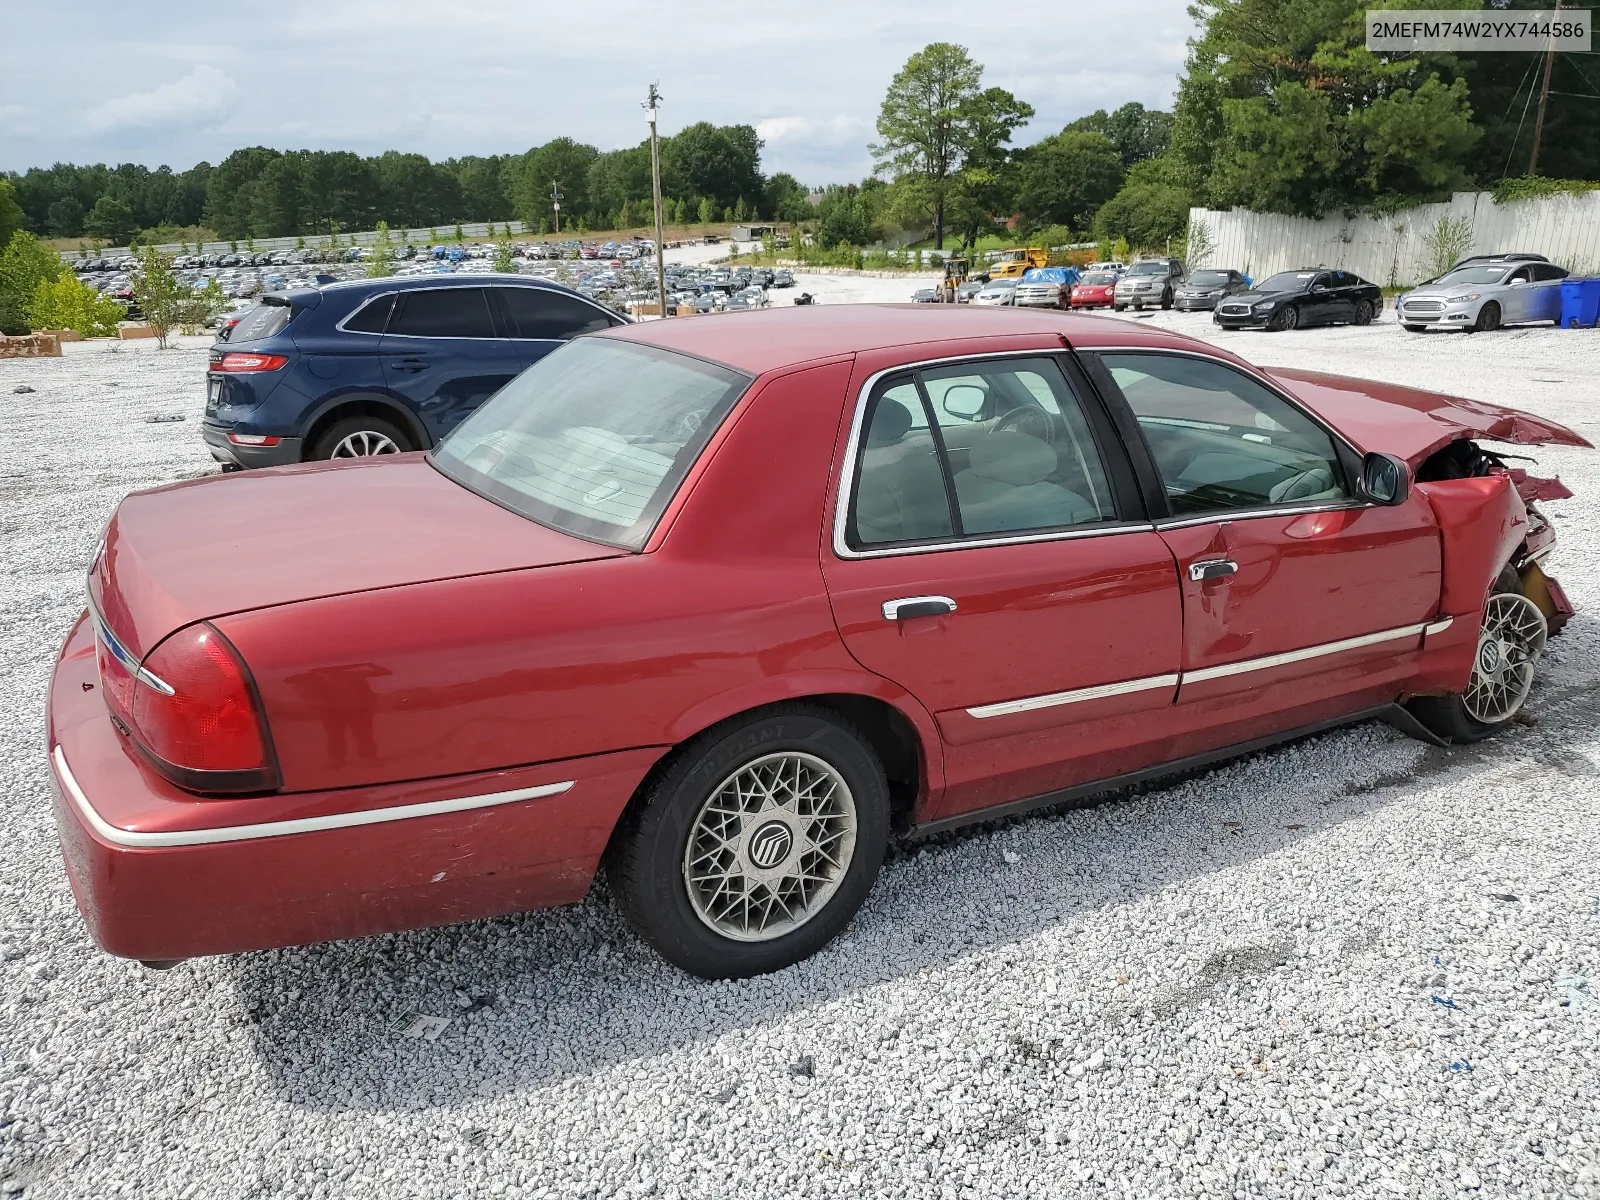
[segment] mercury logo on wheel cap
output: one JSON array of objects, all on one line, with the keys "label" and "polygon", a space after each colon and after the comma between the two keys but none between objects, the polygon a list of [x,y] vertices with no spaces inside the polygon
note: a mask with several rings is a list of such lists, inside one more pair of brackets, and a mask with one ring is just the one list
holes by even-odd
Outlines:
[{"label": "mercury logo on wheel cap", "polygon": [[787,824],[774,820],[756,830],[748,842],[747,855],[752,864],[762,870],[768,870],[783,862],[788,856],[792,848],[793,838]]}]

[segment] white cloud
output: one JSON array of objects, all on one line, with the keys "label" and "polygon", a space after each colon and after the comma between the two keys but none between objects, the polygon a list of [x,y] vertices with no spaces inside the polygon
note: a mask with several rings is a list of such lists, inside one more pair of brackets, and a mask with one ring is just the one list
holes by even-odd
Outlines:
[{"label": "white cloud", "polygon": [[836,116],[831,118],[819,119],[798,115],[764,118],[755,123],[756,132],[767,144],[788,140],[827,141],[856,136],[865,123],[861,118],[852,116]]},{"label": "white cloud", "polygon": [[137,93],[103,103],[86,114],[87,127],[96,132],[164,125],[187,125],[220,119],[233,105],[240,94],[240,88],[229,75],[217,67],[203,64],[194,67],[188,75],[174,82],[163,84],[150,91]]}]

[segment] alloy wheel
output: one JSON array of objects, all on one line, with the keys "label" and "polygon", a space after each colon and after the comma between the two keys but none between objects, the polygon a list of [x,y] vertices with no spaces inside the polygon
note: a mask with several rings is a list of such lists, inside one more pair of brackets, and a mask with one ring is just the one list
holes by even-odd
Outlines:
[{"label": "alloy wheel", "polygon": [[743,765],[715,787],[693,821],[684,854],[683,875],[691,905],[701,921],[721,936],[744,942],[770,941],[795,930],[824,909],[842,882],[854,854],[858,825],[854,796],[840,773],[823,759],[795,750],[763,756]]},{"label": "alloy wheel", "polygon": [[373,430],[354,430],[336,444],[330,457],[335,459],[371,456],[385,454],[395,454],[400,452],[395,442],[384,434]]},{"label": "alloy wheel", "polygon": [[1473,670],[1462,701],[1469,716],[1485,725],[1499,724],[1511,718],[1522,707],[1532,687],[1535,660],[1544,647],[1548,630],[1544,615],[1532,601],[1519,593],[1496,593],[1486,602]]}]

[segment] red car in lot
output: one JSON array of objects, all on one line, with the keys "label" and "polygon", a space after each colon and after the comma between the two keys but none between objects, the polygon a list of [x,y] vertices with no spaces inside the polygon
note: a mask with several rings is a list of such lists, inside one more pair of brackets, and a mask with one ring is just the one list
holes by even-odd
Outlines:
[{"label": "red car in lot", "polygon": [[1571,611],[1539,564],[1554,534],[1529,497],[1565,494],[1556,480],[1528,480],[1475,441],[1587,443],[1561,426],[1489,404],[1321,374],[1260,370],[1203,342],[1096,318],[990,309],[841,306],[628,326],[574,341],[524,372],[428,455],[310,464],[179,483],[124,499],[90,568],[89,606],[62,648],[49,699],[48,751],[67,871],[90,932],[106,951],[151,962],[364,935],[578,901],[602,865],[632,926],[674,963],[705,976],[742,976],[794,963],[833,938],[868,894],[890,838],[1028,810],[1377,714],[1426,737],[1471,741],[1506,724],[1526,699],[1543,641]]},{"label": "red car in lot", "polygon": [[1114,272],[1088,272],[1073,289],[1070,304],[1071,309],[1091,309],[1099,307],[1114,308],[1114,295],[1115,285],[1119,276]]}]

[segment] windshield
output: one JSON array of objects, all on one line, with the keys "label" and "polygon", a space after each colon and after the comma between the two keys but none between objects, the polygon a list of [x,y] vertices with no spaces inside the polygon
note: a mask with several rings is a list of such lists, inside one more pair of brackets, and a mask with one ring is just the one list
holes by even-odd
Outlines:
[{"label": "windshield", "polygon": [[1117,275],[1110,273],[1093,273],[1083,278],[1082,283],[1086,285],[1097,286],[1110,285],[1116,283]]},{"label": "windshield", "polygon": [[1279,291],[1286,292],[1303,291],[1316,274],[1313,270],[1303,272],[1282,272],[1272,276],[1257,286],[1256,291],[1269,292]]},{"label": "windshield", "polygon": [[1016,287],[1019,281],[1015,279],[992,280],[987,286],[987,289],[993,291],[1008,290]]},{"label": "windshield", "polygon": [[998,260],[1001,262],[1014,262],[1023,260],[1026,252],[1022,249],[1014,249],[1002,252]]},{"label": "windshield", "polygon": [[1448,273],[1435,282],[1440,285],[1485,285],[1498,283],[1507,272],[1508,268],[1502,265],[1496,266],[1479,266],[1459,269]]},{"label": "windshield", "polygon": [[504,387],[452,432],[431,455],[431,461],[448,477],[508,509],[559,531],[632,550],[641,549],[674,492],[751,379],[727,368],[668,351],[613,339],[578,339],[544,357]]},{"label": "windshield", "polygon": [[1127,274],[1136,275],[1160,275],[1168,273],[1168,265],[1163,262],[1141,262],[1133,264]]},{"label": "windshield", "polygon": [[1201,271],[1190,276],[1188,282],[1192,285],[1203,287],[1213,287],[1226,285],[1229,281],[1229,276],[1227,272],[1219,271]]}]

